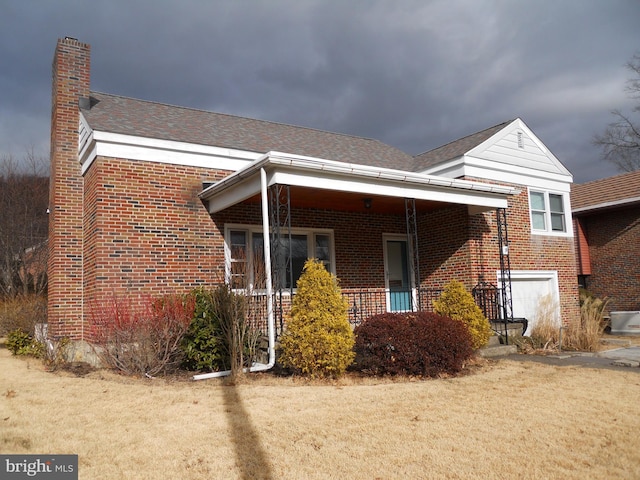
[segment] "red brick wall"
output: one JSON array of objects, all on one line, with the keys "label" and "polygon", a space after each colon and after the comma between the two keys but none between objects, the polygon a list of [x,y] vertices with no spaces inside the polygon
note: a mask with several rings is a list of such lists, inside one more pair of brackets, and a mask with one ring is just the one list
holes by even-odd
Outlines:
[{"label": "red brick wall", "polygon": [[[291,209],[291,228],[312,229],[333,229],[334,235],[336,262],[336,275],[340,280],[341,286],[345,288],[366,287],[385,287],[383,245],[383,234],[406,234],[406,222],[404,217],[371,213],[343,212],[313,209]],[[242,204],[232,207],[213,216],[222,232],[226,223],[256,225],[262,225],[260,206],[256,204],[246,205]]]},{"label": "red brick wall", "polygon": [[456,205],[418,215],[418,226],[420,269],[421,280],[422,286],[429,288],[442,288],[450,281],[454,279],[458,280],[465,284],[470,291],[476,281],[472,277],[469,248],[469,219],[466,206]]},{"label": "red brick wall", "polygon": [[92,310],[108,303],[110,296],[126,294],[130,298],[185,292],[199,286],[210,286],[224,280],[224,254],[222,233],[211,220],[205,207],[196,195],[202,190],[202,182],[218,180],[228,173],[193,167],[185,167],[167,164],[98,157],[85,174],[84,260],[85,320],[89,320]]},{"label": "red brick wall", "polygon": [[[561,314],[564,324],[579,318],[578,287],[577,289],[575,250],[573,237],[562,237],[531,234],[528,195],[526,187],[520,186],[521,193],[510,198],[507,213],[507,224],[509,244],[509,257],[511,270],[540,270],[557,271],[558,277]],[[482,278],[493,283],[496,279],[496,272],[499,268],[499,251],[497,239],[496,212],[488,212],[474,217],[471,222],[472,228],[470,232],[473,267],[478,279]]]},{"label": "red brick wall", "polygon": [[586,234],[586,228],[583,220],[574,217],[573,225],[574,231],[574,240],[576,252],[577,275],[591,275],[591,262],[588,241]]},{"label": "red brick wall", "polygon": [[[496,283],[496,271],[500,269],[496,217],[495,211],[469,216],[466,206],[451,205],[441,209],[419,213],[418,221],[421,285],[427,288],[441,288],[454,278],[464,283],[469,290],[478,282],[484,280]],[[320,210],[292,210],[292,228],[330,228],[334,230],[337,275],[343,288],[369,287],[384,288],[383,234],[406,234],[406,223],[404,215],[384,215],[372,213],[351,213]],[[531,234],[527,190],[523,187],[519,195],[510,199],[507,214],[511,266],[512,270],[554,270],[558,272],[562,319],[566,323],[579,316],[573,240],[571,237],[552,237]],[[259,225],[261,221],[259,205],[237,205],[214,216],[222,232],[225,222]]]},{"label": "red brick wall", "polygon": [[587,281],[587,289],[592,293],[602,298],[609,297],[610,301],[608,310],[613,311],[633,311],[640,310],[640,210],[637,206],[624,209],[612,210],[593,215],[585,216],[580,218],[585,228],[591,260],[591,274]]},{"label": "red brick wall", "polygon": [[55,52],[53,64],[51,135],[50,197],[48,279],[48,318],[51,337],[82,338],[82,197],[83,183],[77,153],[78,149],[79,97],[88,97],[90,78],[90,47],[73,39],[65,39],[58,42]]}]

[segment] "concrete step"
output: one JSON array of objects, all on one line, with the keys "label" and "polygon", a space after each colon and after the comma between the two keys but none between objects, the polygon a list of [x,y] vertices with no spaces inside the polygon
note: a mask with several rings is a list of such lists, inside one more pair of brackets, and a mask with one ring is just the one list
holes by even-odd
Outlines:
[{"label": "concrete step", "polygon": [[504,356],[517,353],[517,345],[499,345],[489,346],[479,349],[477,353],[480,357],[487,358],[495,357]]}]

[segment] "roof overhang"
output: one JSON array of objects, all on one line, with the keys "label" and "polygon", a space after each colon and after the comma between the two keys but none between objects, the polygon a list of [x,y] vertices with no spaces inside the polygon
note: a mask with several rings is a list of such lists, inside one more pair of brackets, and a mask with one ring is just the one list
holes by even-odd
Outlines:
[{"label": "roof overhang", "polygon": [[258,195],[261,188],[260,173],[263,168],[267,175],[267,186],[278,184],[365,195],[370,195],[431,201],[443,203],[467,205],[471,214],[498,208],[506,208],[508,196],[520,193],[513,187],[462,180],[390,169],[366,166],[277,152],[268,152],[264,156],[207,188],[199,194],[200,198],[208,203],[208,211],[213,214]]},{"label": "roof overhang", "polygon": [[611,201],[572,209],[572,212],[574,216],[596,213],[607,210],[622,208],[632,207],[640,204],[640,197],[633,197],[624,199]]}]

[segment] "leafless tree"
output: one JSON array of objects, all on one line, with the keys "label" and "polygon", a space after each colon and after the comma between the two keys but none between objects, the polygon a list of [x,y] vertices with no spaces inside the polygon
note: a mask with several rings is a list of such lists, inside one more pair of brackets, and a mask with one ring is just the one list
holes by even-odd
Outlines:
[{"label": "leafless tree", "polygon": [[46,288],[46,278],[48,219],[47,215],[49,180],[46,160],[37,156],[31,148],[19,162],[11,155],[0,156],[0,296],[13,296],[23,293],[43,293]]},{"label": "leafless tree", "polygon": [[626,114],[619,110],[612,111],[615,119],[605,130],[601,135],[594,136],[593,143],[601,148],[604,159],[613,163],[622,171],[626,172],[640,170],[640,123],[632,118],[632,114],[640,113],[640,52],[637,52],[627,64],[627,68],[632,72],[632,77],[627,81],[626,90],[631,98],[637,102],[630,114]]}]

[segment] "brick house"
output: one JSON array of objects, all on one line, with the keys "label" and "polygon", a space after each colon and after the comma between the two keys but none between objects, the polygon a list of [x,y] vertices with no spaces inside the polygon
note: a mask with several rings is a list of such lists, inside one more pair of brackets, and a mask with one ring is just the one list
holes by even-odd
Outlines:
[{"label": "brick house", "polygon": [[566,323],[578,315],[575,259],[569,194],[572,176],[520,119],[509,121],[415,157],[376,140],[138,100],[90,91],[90,46],[68,37],[58,41],[53,66],[49,283],[49,329],[52,336],[91,341],[88,325],[91,308],[114,294],[159,295],[227,282],[234,288],[250,288],[276,298],[275,315],[289,302],[305,258],[318,257],[338,278],[351,307],[351,318],[354,323],[375,312],[429,309],[434,295],[451,279],[460,280],[470,289],[482,282],[498,286],[506,317],[525,317],[534,323],[539,299],[547,294],[556,302],[558,315]]},{"label": "brick house", "polygon": [[610,298],[609,311],[640,311],[640,170],[581,184],[575,185],[571,194],[574,223],[577,258],[578,277],[580,285],[599,297],[606,297]]}]

